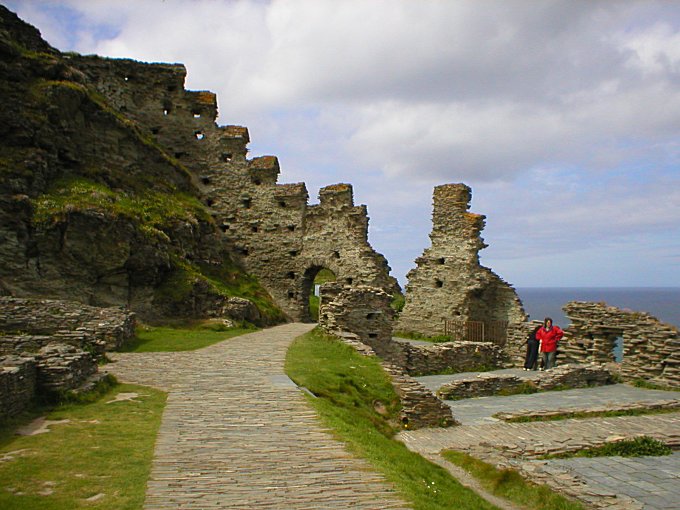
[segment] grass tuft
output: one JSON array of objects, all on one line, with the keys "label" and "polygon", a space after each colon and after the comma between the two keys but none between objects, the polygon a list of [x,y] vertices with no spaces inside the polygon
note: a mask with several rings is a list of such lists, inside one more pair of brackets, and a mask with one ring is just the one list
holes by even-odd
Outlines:
[{"label": "grass tuft", "polygon": [[633,457],[646,456],[663,456],[672,454],[672,449],[662,442],[649,436],[641,436],[633,439],[629,439],[608,443],[601,446],[584,449],[573,452],[566,452],[558,454],[547,455],[541,458],[549,459],[558,458],[588,457],[586,458],[609,456]]},{"label": "grass tuft", "polygon": [[286,372],[297,384],[310,390],[318,398],[308,397],[310,404],[316,409],[322,420],[353,453],[365,459],[394,485],[400,496],[417,510],[471,509],[482,510],[495,508],[471,490],[462,486],[444,469],[408,450],[404,444],[393,439],[393,434],[399,429],[398,416],[400,406],[398,398],[377,358],[362,356],[335,338],[316,329],[294,341],[288,351],[286,361]]},{"label": "grass tuft", "polygon": [[474,476],[486,490],[499,497],[504,498],[528,510],[583,510],[583,506],[579,503],[571,500],[553,491],[545,485],[538,485],[524,479],[517,471],[510,469],[499,469],[489,464],[462,452],[448,450],[441,453],[445,459],[464,469]]}]

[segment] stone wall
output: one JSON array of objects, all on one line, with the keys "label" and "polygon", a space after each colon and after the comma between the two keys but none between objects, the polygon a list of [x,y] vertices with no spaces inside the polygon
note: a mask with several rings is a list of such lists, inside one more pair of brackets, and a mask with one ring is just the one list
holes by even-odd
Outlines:
[{"label": "stone wall", "polygon": [[[115,350],[134,337],[135,314],[121,307],[100,308],[69,301],[40,299],[14,298],[0,295],[0,331],[5,333],[6,338],[0,337],[0,345],[7,345],[9,336],[16,336],[16,341],[23,345],[18,350],[34,351],[50,342],[56,341],[81,347],[90,343],[95,350]],[[0,347],[0,352],[8,352],[7,347]],[[51,337],[48,341],[44,336]]]},{"label": "stone wall", "polygon": [[405,306],[399,318],[397,327],[399,331],[416,332],[431,336],[444,334],[443,320],[520,323],[526,320],[526,314],[514,289],[489,269],[480,265],[478,252],[485,247],[480,233],[484,226],[485,216],[468,212],[472,190],[464,184],[449,184],[434,187],[433,228],[430,236],[431,244],[416,261],[417,267],[409,272]]},{"label": "stone wall", "polygon": [[331,334],[335,335],[363,355],[377,355],[382,359],[381,364],[390,377],[402,404],[400,419],[404,427],[413,428],[432,426],[449,426],[457,423],[452,416],[450,408],[444,404],[420,383],[408,375],[400,363],[400,345],[392,340],[392,324],[393,312],[390,306],[391,297],[381,289],[368,286],[351,286],[335,282],[322,285],[320,291],[319,326]]},{"label": "stone wall", "polygon": [[27,409],[34,397],[36,389],[36,363],[34,358],[15,355],[10,355],[6,356],[0,356],[0,421],[17,415]]},{"label": "stone wall", "polygon": [[414,345],[407,341],[395,340],[396,347],[391,350],[398,353],[391,359],[412,376],[418,376],[442,373],[452,373],[474,371],[500,367],[504,365],[504,353],[501,347],[488,342],[448,342],[429,345]]},{"label": "stone wall", "polygon": [[613,378],[611,373],[605,366],[597,364],[575,365],[566,364],[528,377],[522,377],[510,374],[488,373],[481,373],[476,376],[463,379],[459,379],[441,386],[437,393],[440,398],[450,400],[496,395],[515,392],[525,385],[533,387],[538,391],[547,391],[562,388],[578,388],[604,385],[613,383]]},{"label": "stone wall", "polygon": [[223,234],[231,256],[250,273],[255,275],[285,313],[294,320],[309,320],[308,300],[314,278],[320,269],[328,268],[343,282],[376,286],[392,293],[400,291],[398,284],[389,274],[390,269],[385,258],[373,250],[367,240],[368,220],[366,206],[354,206],[352,185],[336,184],[320,189],[318,205],[308,205],[308,193],[304,183],[277,184],[280,168],[277,157],[267,156],[247,159],[249,133],[246,127],[233,125],[219,126],[214,122],[217,116],[217,97],[209,91],[190,91],[183,89],[187,71],[182,64],[147,64],[125,59],[114,60],[88,56],[72,56],[70,62],[83,73],[112,106],[140,125],[144,133],[190,171],[206,205]]},{"label": "stone wall", "polygon": [[663,385],[680,386],[680,334],[674,326],[664,323],[647,313],[622,310],[602,303],[586,302],[571,302],[563,307],[572,324],[565,330],[565,337],[559,348],[568,360],[576,362],[596,362],[605,363],[614,361],[613,349],[618,338],[623,342],[623,357],[620,367],[620,374],[628,380],[640,378]]}]

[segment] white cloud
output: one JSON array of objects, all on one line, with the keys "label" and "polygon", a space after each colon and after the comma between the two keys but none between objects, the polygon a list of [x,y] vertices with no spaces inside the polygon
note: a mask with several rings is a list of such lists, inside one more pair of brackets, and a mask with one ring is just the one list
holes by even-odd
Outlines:
[{"label": "white cloud", "polygon": [[[339,181],[354,182],[358,202],[368,202],[373,242],[402,274],[426,245],[432,185],[463,180],[474,187],[473,210],[488,215],[489,259],[510,261],[546,243],[547,235],[559,234],[552,251],[563,261],[602,240],[645,246],[650,260],[662,251],[650,233],[680,234],[678,182],[680,115],[680,11],[674,3],[659,1],[599,2],[565,0],[535,1],[346,0],[198,1],[41,1],[8,2],[41,28],[49,41],[60,48],[152,61],[182,61],[188,68],[188,87],[217,91],[221,123],[247,124],[251,132],[253,154],[274,153],[281,157],[284,180],[306,180],[312,197],[319,186]],[[50,16],[49,9],[66,6],[81,17],[66,27],[62,17]],[[547,208],[533,202],[545,193],[561,199]],[[531,279],[532,263],[527,261],[521,279]],[[626,249],[611,249],[612,259]],[[680,273],[671,276],[680,286]],[[72,40],[77,47],[61,47]]]}]

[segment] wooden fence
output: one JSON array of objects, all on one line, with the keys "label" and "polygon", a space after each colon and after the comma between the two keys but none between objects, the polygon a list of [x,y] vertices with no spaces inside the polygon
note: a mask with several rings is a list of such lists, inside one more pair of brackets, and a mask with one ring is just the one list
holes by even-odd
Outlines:
[{"label": "wooden fence", "polygon": [[484,342],[492,342],[499,345],[504,345],[507,340],[508,321],[487,321],[489,322],[477,321],[444,320],[444,335],[452,336],[452,340],[458,340]]}]

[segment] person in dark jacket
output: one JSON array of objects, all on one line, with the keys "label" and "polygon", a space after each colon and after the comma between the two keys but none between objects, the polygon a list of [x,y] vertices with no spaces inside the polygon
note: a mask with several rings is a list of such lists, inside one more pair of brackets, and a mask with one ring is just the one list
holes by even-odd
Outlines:
[{"label": "person in dark jacket", "polygon": [[526,356],[525,357],[524,370],[536,370],[537,362],[538,359],[539,341],[536,336],[537,332],[543,326],[539,325],[529,334],[526,342],[527,348]]},{"label": "person in dark jacket", "polygon": [[539,348],[543,362],[543,369],[547,370],[555,366],[555,360],[558,343],[562,338],[565,333],[557,326],[553,325],[552,319],[546,316],[543,326],[538,329],[536,336],[540,343]]}]

